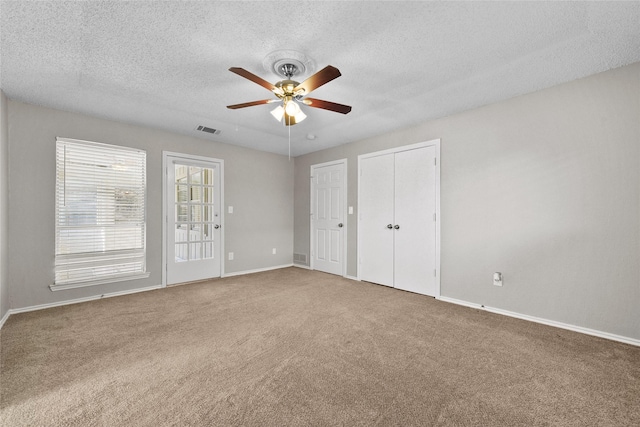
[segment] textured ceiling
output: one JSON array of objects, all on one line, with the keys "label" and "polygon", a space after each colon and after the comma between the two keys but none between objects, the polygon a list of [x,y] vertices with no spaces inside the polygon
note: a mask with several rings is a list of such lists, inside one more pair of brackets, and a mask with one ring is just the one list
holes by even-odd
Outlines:
[{"label": "textured ceiling", "polygon": [[[10,99],[132,123],[286,155],[290,130],[292,156],[299,155],[380,134],[628,64],[640,61],[640,2],[381,2],[359,1],[319,2],[290,1],[270,2],[144,2],[103,1],[61,2],[1,1],[0,6],[0,87]],[[272,51],[295,50],[307,56],[312,70],[334,65],[343,75],[313,92],[313,97],[353,106],[352,113],[345,115],[306,107],[307,120],[290,128],[278,124],[268,112],[274,107],[266,105],[228,111],[226,105],[273,97],[269,91],[228,71],[229,66],[242,67],[274,83],[281,78],[263,67],[263,61]],[[222,130],[219,135],[208,135],[194,130],[198,124]],[[310,133],[317,137],[312,141],[305,138]]]}]

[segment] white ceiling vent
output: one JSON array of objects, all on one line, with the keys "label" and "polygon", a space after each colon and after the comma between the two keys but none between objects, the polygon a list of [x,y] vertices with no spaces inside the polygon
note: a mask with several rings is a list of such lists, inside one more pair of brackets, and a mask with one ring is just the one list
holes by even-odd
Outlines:
[{"label": "white ceiling vent", "polygon": [[200,125],[195,129],[198,131],[200,131],[213,134],[218,135],[221,133],[221,130],[215,129],[208,127]]}]

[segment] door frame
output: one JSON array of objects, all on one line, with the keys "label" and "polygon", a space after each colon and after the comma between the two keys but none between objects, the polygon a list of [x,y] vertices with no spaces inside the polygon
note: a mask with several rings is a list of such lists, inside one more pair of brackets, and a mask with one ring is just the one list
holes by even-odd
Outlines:
[{"label": "door frame", "polygon": [[316,164],[310,166],[310,214],[309,219],[310,223],[309,269],[314,270],[314,259],[313,250],[315,241],[314,236],[313,210],[314,206],[315,186],[313,178],[315,169],[330,166],[341,164],[343,165],[344,171],[341,187],[343,208],[343,218],[344,218],[342,251],[341,255],[342,269],[342,277],[346,277],[347,268],[346,263],[348,227],[347,204],[347,181],[348,169],[347,158]]},{"label": "door frame", "polygon": [[[439,299],[441,295],[441,226],[440,181],[440,147],[441,139],[435,139],[422,142],[388,149],[364,154],[358,156],[358,209],[360,206],[360,192],[361,160],[372,157],[432,146],[434,146],[436,154],[435,175],[435,209],[436,221],[435,240],[436,249],[435,253],[436,277],[436,287],[435,298]],[[358,212],[357,223],[357,280],[361,280],[361,261],[361,247],[360,212]]]},{"label": "door frame", "polygon": [[168,188],[168,167],[174,159],[197,162],[216,163],[220,165],[220,222],[221,226],[220,233],[220,269],[221,277],[224,277],[224,244],[225,240],[224,211],[224,160],[215,158],[167,151],[162,151],[163,158],[162,163],[162,260],[161,287],[167,287],[167,271],[168,265],[167,260],[168,216],[166,196]]}]

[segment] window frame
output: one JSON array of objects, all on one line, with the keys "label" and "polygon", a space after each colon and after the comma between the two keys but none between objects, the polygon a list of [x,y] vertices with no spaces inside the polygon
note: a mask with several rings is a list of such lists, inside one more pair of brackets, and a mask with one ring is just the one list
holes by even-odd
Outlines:
[{"label": "window frame", "polygon": [[[48,287],[53,291],[63,290],[146,278],[151,275],[147,270],[147,229],[148,225],[147,204],[148,193],[147,178],[147,155],[146,150],[118,145],[66,138],[56,137],[56,152],[55,203],[54,210],[55,224],[54,231],[55,235],[54,242],[54,274],[53,283]],[[59,231],[61,214],[59,185],[67,185],[60,182],[58,152],[60,144],[90,147],[98,147],[104,149],[114,150],[114,154],[126,152],[135,152],[142,155],[142,178],[141,187],[144,193],[142,200],[142,224],[141,239],[142,247],[108,251],[64,254],[59,254]],[[121,257],[126,259],[127,255],[136,257],[138,264],[142,258],[142,271],[126,273],[105,275],[90,279],[56,281],[56,271],[61,267],[74,265],[84,260],[90,260],[97,262]],[[118,189],[111,187],[115,194]],[[63,191],[66,197],[66,187]],[[96,215],[100,215],[97,208]],[[114,218],[118,213],[114,212]]]}]

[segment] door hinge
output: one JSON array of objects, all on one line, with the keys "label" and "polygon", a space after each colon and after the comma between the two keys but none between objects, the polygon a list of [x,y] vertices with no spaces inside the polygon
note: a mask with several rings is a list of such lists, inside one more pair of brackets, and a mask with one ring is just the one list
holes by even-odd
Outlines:
[{"label": "door hinge", "polygon": [[436,213],[434,213],[433,216],[433,221],[436,221]]},{"label": "door hinge", "polygon": [[434,277],[438,276],[437,275],[437,271],[438,270],[434,269]]},{"label": "door hinge", "polygon": [[437,165],[437,158],[434,158],[434,165]]}]

